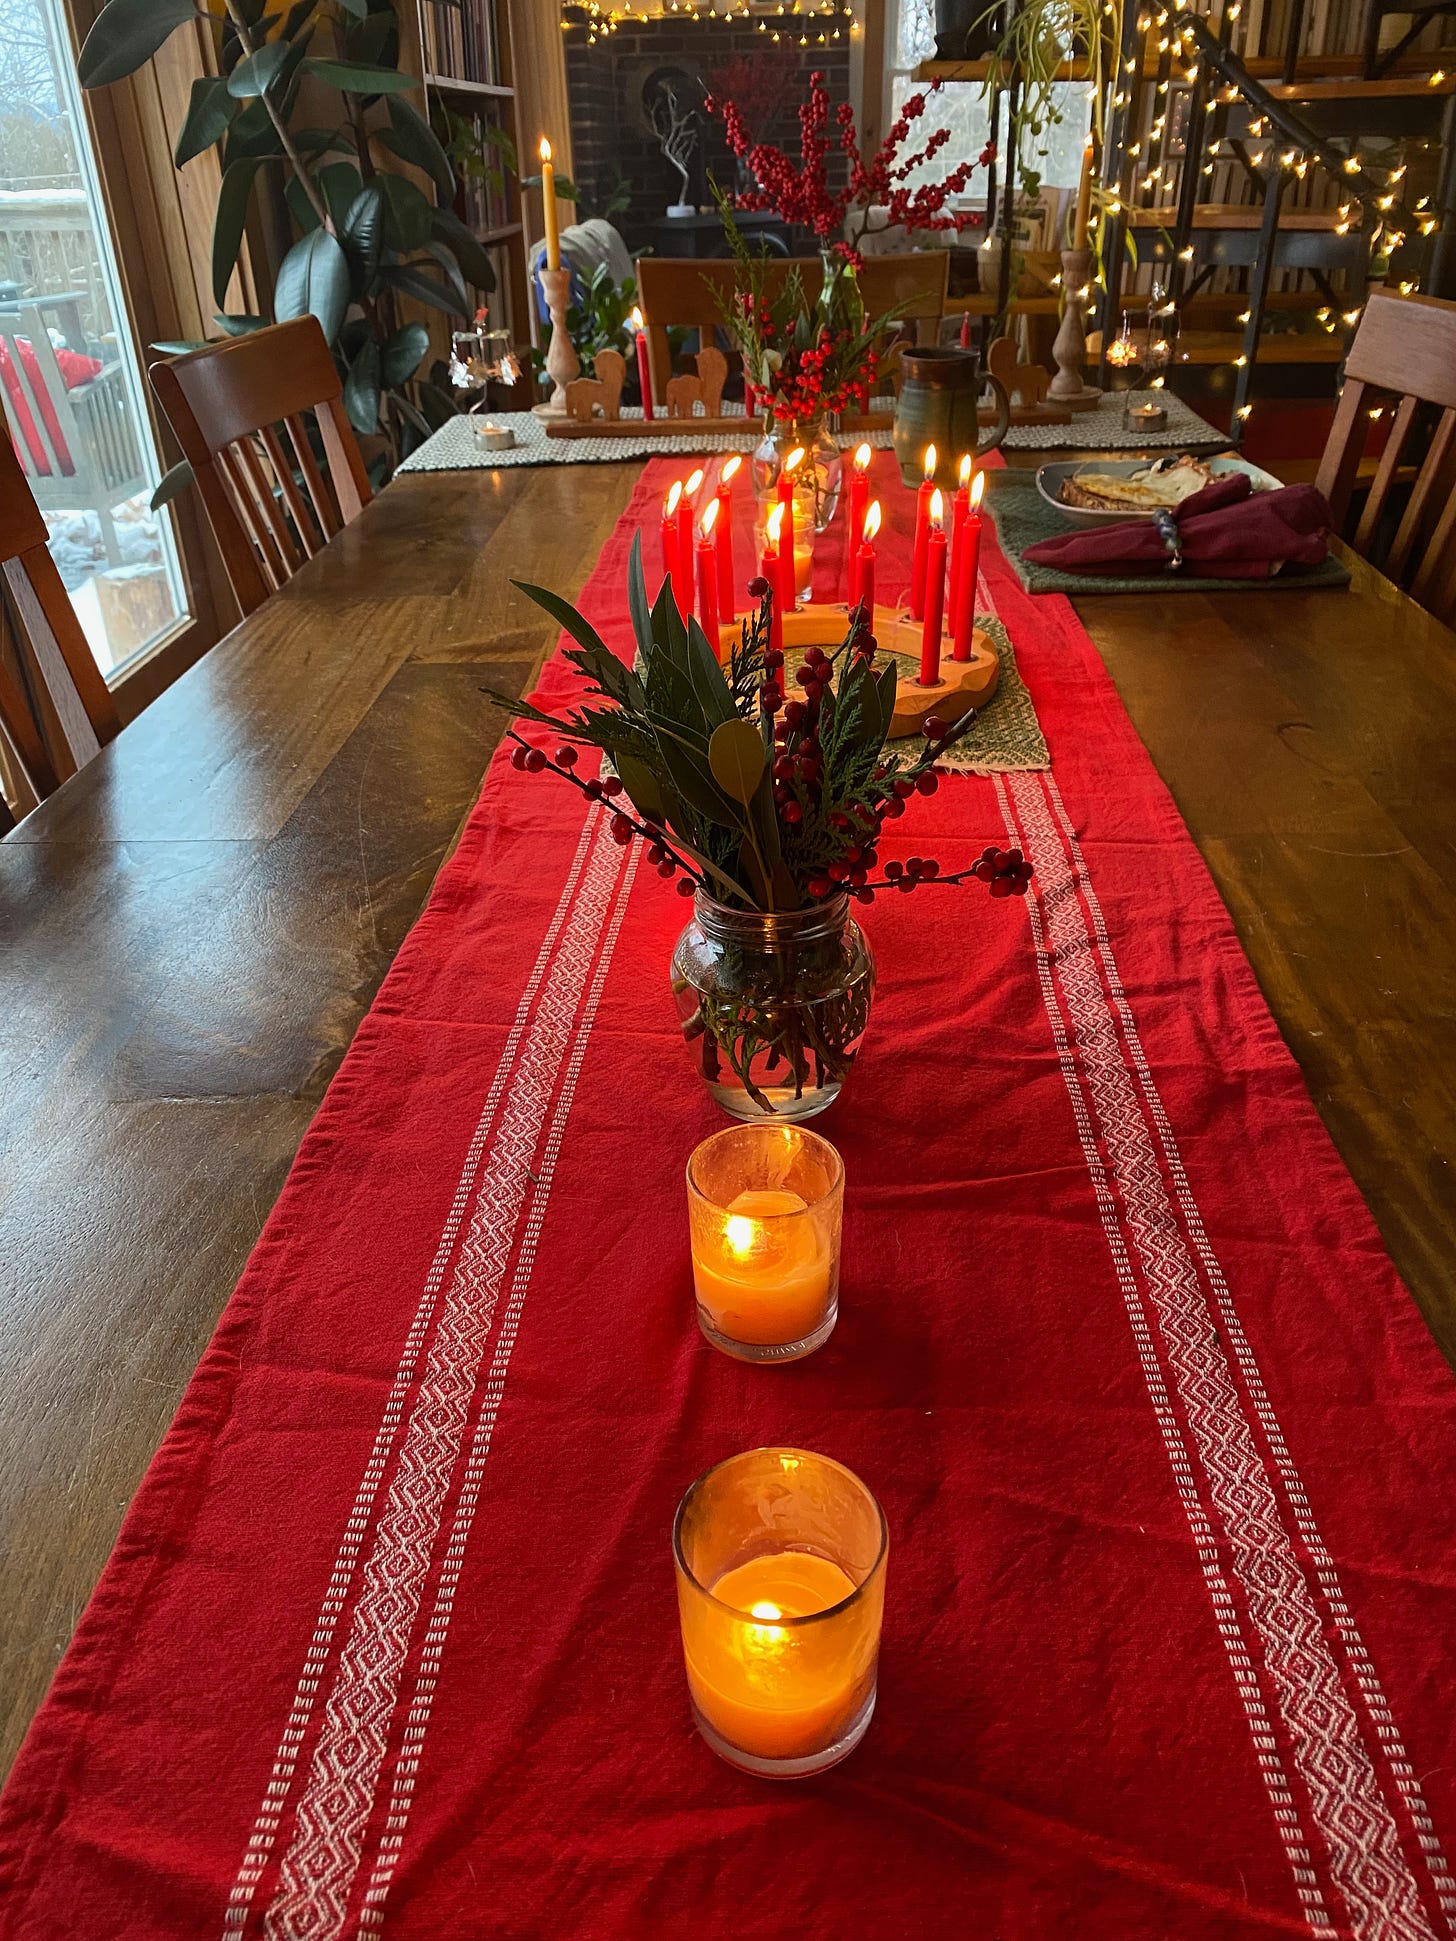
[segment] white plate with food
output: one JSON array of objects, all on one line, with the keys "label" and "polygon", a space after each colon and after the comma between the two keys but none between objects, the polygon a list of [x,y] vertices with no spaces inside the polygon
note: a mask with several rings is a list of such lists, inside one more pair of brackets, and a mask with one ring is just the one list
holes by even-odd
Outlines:
[{"label": "white plate with food", "polygon": [[1280,481],[1246,460],[1231,453],[1203,460],[1186,454],[1170,454],[1154,459],[1112,460],[1098,458],[1044,463],[1035,474],[1040,497],[1074,524],[1088,526],[1118,523],[1172,509],[1219,477],[1235,471],[1249,475],[1255,491],[1278,489]]}]

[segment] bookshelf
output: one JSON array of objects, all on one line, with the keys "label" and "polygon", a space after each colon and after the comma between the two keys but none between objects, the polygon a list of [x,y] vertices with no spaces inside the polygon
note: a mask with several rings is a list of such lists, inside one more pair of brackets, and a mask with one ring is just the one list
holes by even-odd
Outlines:
[{"label": "bookshelf", "polygon": [[402,24],[407,16],[415,29],[414,66],[425,94],[427,118],[437,99],[456,123],[469,124],[496,179],[464,178],[454,209],[489,252],[496,272],[496,290],[487,298],[492,323],[509,330],[518,341],[529,335],[524,230],[520,194],[514,171],[505,166],[505,156],[519,151],[509,0],[418,0],[399,9]]}]

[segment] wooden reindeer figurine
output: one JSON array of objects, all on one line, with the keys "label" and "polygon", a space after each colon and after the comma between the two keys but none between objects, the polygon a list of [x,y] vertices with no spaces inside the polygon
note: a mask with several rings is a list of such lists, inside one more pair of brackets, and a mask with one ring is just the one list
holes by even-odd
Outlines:
[{"label": "wooden reindeer figurine", "polygon": [[599,406],[603,420],[616,421],[620,414],[620,402],[626,374],[626,359],[620,351],[602,348],[595,357],[595,377],[573,379],[565,386],[565,409],[568,417],[582,423],[591,423]]},{"label": "wooden reindeer figurine", "polygon": [[693,418],[695,405],[702,403],[704,418],[714,419],[719,416],[728,367],[725,355],[714,346],[698,351],[696,358],[698,376],[678,375],[668,379],[665,396],[667,415],[672,418]]}]

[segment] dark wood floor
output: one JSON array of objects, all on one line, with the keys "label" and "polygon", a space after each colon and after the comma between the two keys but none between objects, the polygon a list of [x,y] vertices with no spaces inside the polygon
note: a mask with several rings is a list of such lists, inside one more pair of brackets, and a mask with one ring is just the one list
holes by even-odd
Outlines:
[{"label": "dark wood floor", "polygon": [[[113,1542],[118,1523],[273,1201],[304,1129],[472,800],[499,727],[478,686],[521,687],[551,640],[551,624],[508,583],[517,575],[575,591],[624,505],[638,466],[589,466],[401,478],[329,552],[157,702],[82,775],[0,845],[0,1637],[0,1771],[7,1765]],[[1456,1053],[1456,639],[1360,568],[1354,594],[1088,598],[1080,609],[1214,873],[1313,1094],[1439,1341],[1456,1360],[1456,1242],[1451,1221]]]}]

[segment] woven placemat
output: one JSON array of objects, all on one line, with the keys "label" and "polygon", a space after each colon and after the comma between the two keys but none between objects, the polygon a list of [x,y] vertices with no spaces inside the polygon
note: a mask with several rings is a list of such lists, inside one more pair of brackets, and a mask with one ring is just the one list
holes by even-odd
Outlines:
[{"label": "woven placemat", "polygon": [[1002,548],[1022,585],[1031,593],[1058,592],[1081,595],[1137,592],[1161,595],[1181,592],[1337,588],[1349,585],[1350,571],[1332,555],[1314,569],[1287,569],[1270,578],[1239,579],[1153,571],[1123,576],[1073,573],[1023,559],[1023,550],[1038,541],[1076,529],[1075,523],[1047,504],[1036,489],[1034,472],[1005,470],[989,473],[985,504],[995,523]]},{"label": "woven placemat", "polygon": [[[612,462],[657,455],[752,451],[763,436],[759,419],[742,418],[742,430],[697,434],[685,425],[681,433],[636,437],[629,435],[550,439],[542,422],[529,412],[491,414],[490,421],[515,433],[516,447],[504,452],[485,451],[474,433],[479,417],[459,416],[448,421],[398,467],[400,473],[509,468],[519,466]],[[1070,424],[1013,426],[1005,439],[1005,449],[1138,451],[1158,446],[1201,451],[1224,447],[1228,440],[1180,400],[1168,394],[1168,429],[1156,434],[1134,434],[1123,425],[1121,394],[1105,397],[1094,409],[1074,415]],[[874,449],[892,449],[890,431],[840,433],[838,443],[848,450],[867,440]],[[742,417],[742,404],[725,404],[724,416]],[[623,420],[641,420],[640,408],[629,408],[622,412]],[[874,400],[875,409],[891,410],[893,398]]]},{"label": "woven placemat", "polygon": [[[954,772],[981,774],[1007,773],[1049,769],[1051,765],[1047,746],[1031,697],[1020,675],[1011,641],[1002,622],[991,615],[976,615],[975,626],[989,636],[1000,658],[1000,674],[995,694],[979,713],[967,735],[942,757],[938,765]],[[893,653],[902,680],[916,682],[919,672],[918,657],[900,652]],[[916,736],[889,745],[893,748],[923,749],[923,738]],[[790,649],[786,667],[791,677],[803,658],[801,651]],[[889,650],[881,649],[881,661]]]}]

